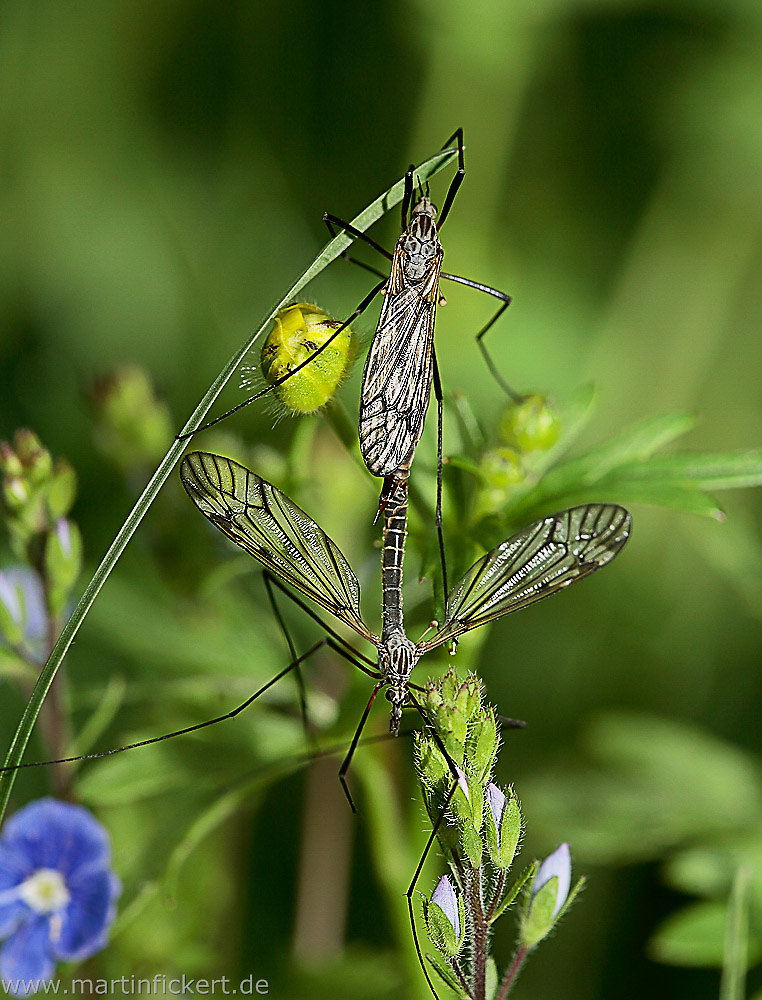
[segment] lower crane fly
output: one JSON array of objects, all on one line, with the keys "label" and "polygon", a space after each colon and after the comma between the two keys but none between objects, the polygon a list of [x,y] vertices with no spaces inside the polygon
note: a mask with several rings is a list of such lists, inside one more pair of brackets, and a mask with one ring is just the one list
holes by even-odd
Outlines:
[{"label": "lower crane fly", "polygon": [[[333,615],[377,648],[377,662],[363,658],[374,670],[359,663],[353,650],[343,654],[377,681],[339,776],[342,780],[376,695],[384,687],[391,706],[390,732],[398,736],[403,707],[410,705],[426,716],[411,689],[410,675],[422,656],[437,647],[452,643],[460,634],[547,597],[612,561],[630,537],[631,516],[622,506],[594,503],[573,507],[533,523],[478,559],[448,594],[445,621],[430,639],[414,643],[404,633],[401,587],[407,516],[407,483],[397,484],[385,506],[382,560],[382,636],[372,633],[361,616],[359,582],[341,550],[313,519],[275,486],[227,457],[195,451],[184,458],[179,471],[186,492],[204,515],[222,532],[266,567],[271,573]],[[350,645],[334,634],[349,651]]]}]

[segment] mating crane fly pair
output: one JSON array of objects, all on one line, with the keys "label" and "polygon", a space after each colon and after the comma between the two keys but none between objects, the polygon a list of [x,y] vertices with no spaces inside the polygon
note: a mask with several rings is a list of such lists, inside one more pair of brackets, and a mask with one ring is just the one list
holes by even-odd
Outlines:
[{"label": "mating crane fly pair", "polygon": [[[364,241],[391,260],[391,271],[312,356],[320,354],[383,289],[385,299],[363,372],[358,437],[368,471],[385,479],[378,510],[383,513],[382,582],[382,635],[372,632],[361,617],[359,583],[344,554],[320,526],[277,487],[227,458],[197,451],[184,458],[180,470],[183,485],[194,503],[215,526],[266,567],[272,577],[311,599],[377,648],[376,662],[361,656],[329,628],[335,650],[377,680],[339,776],[343,777],[374,699],[383,687],[391,704],[390,732],[398,734],[404,705],[419,707],[409,677],[422,655],[442,645],[453,644],[461,634],[543,598],[590,574],[616,557],[629,536],[630,516],[621,506],[589,503],[541,519],[478,559],[448,594],[441,524],[441,398],[433,341],[440,276],[496,296],[502,304],[476,338],[489,368],[508,394],[517,398],[499,376],[481,339],[510,303],[510,296],[489,286],[442,272],[443,248],[438,235],[465,174],[463,136],[459,128],[442,148],[458,140],[458,169],[451,182],[439,218],[426,189],[413,205],[414,167],[407,170],[402,208],[402,233],[392,254],[336,216],[324,216],[332,236],[336,227]],[[437,514],[446,604],[445,621],[430,639],[415,643],[405,635],[401,587],[407,520],[407,479],[425,419],[433,378],[439,407],[440,439]],[[294,376],[310,361],[310,357],[289,373]]]}]

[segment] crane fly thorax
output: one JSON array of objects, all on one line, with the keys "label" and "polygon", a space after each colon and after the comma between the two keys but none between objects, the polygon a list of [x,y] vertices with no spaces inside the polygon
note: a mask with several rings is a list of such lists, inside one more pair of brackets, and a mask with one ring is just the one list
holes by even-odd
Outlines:
[{"label": "crane fly thorax", "polygon": [[409,226],[398,242],[398,246],[402,253],[404,275],[409,281],[418,282],[430,274],[432,263],[439,259],[440,265],[443,253],[441,244],[439,240],[435,220],[437,210],[428,198],[424,196],[413,209]]},{"label": "crane fly thorax", "polygon": [[396,735],[399,730],[403,707],[408,697],[408,683],[410,675],[419,657],[414,643],[401,634],[392,634],[379,649],[379,666],[387,685],[385,696],[391,705],[390,731]]}]

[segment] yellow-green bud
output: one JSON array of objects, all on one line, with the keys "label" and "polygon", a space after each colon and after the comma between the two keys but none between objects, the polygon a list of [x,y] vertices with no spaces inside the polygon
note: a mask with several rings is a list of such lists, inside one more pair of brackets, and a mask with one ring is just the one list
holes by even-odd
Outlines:
[{"label": "yellow-green bud", "polygon": [[[354,336],[350,328],[346,327],[337,333],[343,325],[312,303],[298,303],[280,310],[274,319],[272,329],[264,343],[261,353],[261,367],[265,380],[271,385],[285,379],[275,390],[276,398],[293,414],[309,414],[319,409],[331,399],[350,368],[356,352]],[[326,347],[317,354],[318,349],[327,343]],[[304,367],[295,372],[303,363]]]}]

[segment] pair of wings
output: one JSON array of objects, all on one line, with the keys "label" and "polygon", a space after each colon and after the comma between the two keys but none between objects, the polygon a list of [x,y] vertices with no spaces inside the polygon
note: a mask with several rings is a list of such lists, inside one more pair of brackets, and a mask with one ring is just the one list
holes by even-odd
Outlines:
[{"label": "pair of wings", "polygon": [[[339,548],[312,519],[275,486],[230,459],[197,451],[184,457],[179,471],[184,487],[197,507],[226,535],[283,580],[355,630],[358,634],[380,648],[382,640],[366,627],[360,612],[359,582]],[[568,509],[530,525],[479,559],[453,588],[448,596],[445,622],[432,638],[416,646],[418,656],[455,639],[461,634],[554,593],[612,561],[628,539],[631,523],[629,512],[616,505],[589,504]]]},{"label": "pair of wings", "polygon": [[429,399],[432,376],[432,350],[442,253],[431,259],[424,278],[411,284],[405,276],[403,260],[405,233],[395,249],[391,272],[377,328],[365,364],[362,382],[359,423],[360,446],[365,464],[373,475],[383,477],[392,475],[409,464],[421,435]]}]

